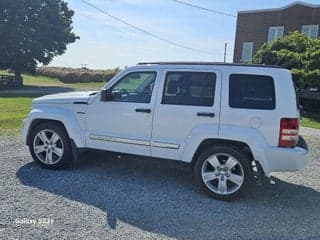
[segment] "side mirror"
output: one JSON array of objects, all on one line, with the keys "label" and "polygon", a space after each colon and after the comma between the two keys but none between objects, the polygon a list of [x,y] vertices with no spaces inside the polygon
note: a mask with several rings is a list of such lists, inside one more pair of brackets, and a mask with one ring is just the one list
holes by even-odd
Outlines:
[{"label": "side mirror", "polygon": [[102,89],[101,92],[100,100],[103,101],[109,101],[113,100],[112,94],[110,90],[108,89]]}]

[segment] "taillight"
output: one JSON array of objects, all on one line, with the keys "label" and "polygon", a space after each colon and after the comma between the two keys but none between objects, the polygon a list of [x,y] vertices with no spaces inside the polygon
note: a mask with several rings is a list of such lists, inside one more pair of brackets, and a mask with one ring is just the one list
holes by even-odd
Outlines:
[{"label": "taillight", "polygon": [[298,118],[281,118],[280,125],[279,142],[278,146],[281,147],[295,147],[298,141],[298,136],[299,122]]}]

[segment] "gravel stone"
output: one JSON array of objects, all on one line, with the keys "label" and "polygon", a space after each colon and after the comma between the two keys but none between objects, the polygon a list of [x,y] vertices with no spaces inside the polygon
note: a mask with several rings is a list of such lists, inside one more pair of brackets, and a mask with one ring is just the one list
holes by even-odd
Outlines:
[{"label": "gravel stone", "polygon": [[195,184],[190,166],[180,162],[128,156],[118,157],[114,154],[88,153],[75,166],[59,171],[40,169],[32,160],[27,148],[17,139],[1,136],[0,140],[0,239],[133,239],[267,239],[320,239],[320,130],[301,128],[301,133],[307,140],[310,150],[309,164],[301,171],[296,172],[272,174],[275,184],[267,184],[261,187],[256,183],[247,195],[237,201],[229,202],[217,201],[208,197],[199,190]]}]

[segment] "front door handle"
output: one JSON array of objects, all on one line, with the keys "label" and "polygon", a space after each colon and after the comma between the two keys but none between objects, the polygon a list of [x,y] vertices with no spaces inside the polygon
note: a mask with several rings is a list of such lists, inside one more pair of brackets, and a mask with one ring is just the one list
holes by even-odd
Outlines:
[{"label": "front door handle", "polygon": [[204,117],[209,117],[214,118],[215,116],[215,114],[211,112],[199,112],[198,111],[197,116]]},{"label": "front door handle", "polygon": [[134,110],[137,112],[144,113],[151,113],[151,109],[139,108],[138,108]]}]

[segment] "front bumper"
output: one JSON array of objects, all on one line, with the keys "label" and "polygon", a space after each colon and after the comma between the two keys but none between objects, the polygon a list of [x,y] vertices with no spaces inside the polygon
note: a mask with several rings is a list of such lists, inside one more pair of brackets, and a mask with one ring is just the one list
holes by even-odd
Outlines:
[{"label": "front bumper", "polygon": [[306,143],[302,137],[301,136],[298,144],[297,147],[293,148],[286,148],[272,147],[267,150],[267,156],[269,164],[269,171],[271,172],[292,171],[296,171],[300,170],[307,164],[308,158],[308,147]]}]

